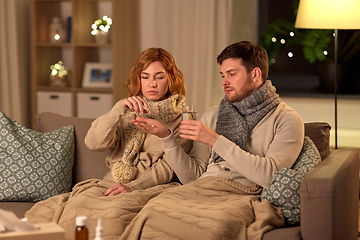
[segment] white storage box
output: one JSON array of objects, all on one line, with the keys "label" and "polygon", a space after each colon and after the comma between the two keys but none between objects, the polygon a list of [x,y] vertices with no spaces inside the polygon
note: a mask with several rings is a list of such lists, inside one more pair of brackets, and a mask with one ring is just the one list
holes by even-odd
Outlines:
[{"label": "white storage box", "polygon": [[112,99],[113,99],[112,94],[106,93],[77,93],[77,117],[86,118],[96,118],[103,114],[104,114],[111,110],[113,104]]},{"label": "white storage box", "polygon": [[51,112],[70,117],[72,114],[73,110],[72,93],[68,92],[58,92],[38,91],[37,94],[37,113],[46,112]]},{"label": "white storage box", "polygon": [[44,223],[42,224],[36,224],[34,225],[40,229],[38,230],[30,231],[16,232],[0,233],[0,239],[13,240],[61,240],[65,240],[65,231],[59,226],[55,223]]}]

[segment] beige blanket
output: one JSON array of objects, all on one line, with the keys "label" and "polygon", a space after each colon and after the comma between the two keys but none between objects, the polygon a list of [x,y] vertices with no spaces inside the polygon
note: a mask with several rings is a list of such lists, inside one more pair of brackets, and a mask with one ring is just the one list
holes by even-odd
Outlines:
[{"label": "beige blanket", "polygon": [[35,206],[24,215],[33,223],[57,222],[65,231],[65,235],[66,239],[75,239],[75,220],[76,216],[84,215],[88,217],[89,239],[94,239],[95,235],[95,229],[98,217],[102,219],[104,239],[109,240],[118,239],[121,235],[126,227],[149,200],[168,188],[180,185],[176,183],[171,183],[157,186],[144,190],[138,190],[131,193],[120,194],[115,196],[104,196],[105,191],[113,184],[100,180],[93,179],[81,182],[75,185],[72,192],[59,195],[37,203]]},{"label": "beige blanket", "polygon": [[282,213],[278,208],[274,207],[267,201],[261,202],[259,196],[261,189],[256,186],[245,187],[232,181],[225,180],[212,177],[207,177],[189,183],[185,185],[169,189],[151,200],[147,204],[134,219],[126,229],[124,233],[120,239],[182,239],[191,240],[248,239],[261,239],[264,233],[274,228],[284,225],[284,219]]}]

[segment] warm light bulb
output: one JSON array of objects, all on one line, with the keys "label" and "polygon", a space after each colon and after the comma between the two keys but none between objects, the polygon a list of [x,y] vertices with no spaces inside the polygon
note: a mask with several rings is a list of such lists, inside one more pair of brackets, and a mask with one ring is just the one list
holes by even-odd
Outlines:
[{"label": "warm light bulb", "polygon": [[293,53],[292,52],[288,52],[288,57],[291,58],[293,57]]},{"label": "warm light bulb", "polygon": [[55,34],[54,37],[55,40],[60,40],[61,36],[59,34]]}]

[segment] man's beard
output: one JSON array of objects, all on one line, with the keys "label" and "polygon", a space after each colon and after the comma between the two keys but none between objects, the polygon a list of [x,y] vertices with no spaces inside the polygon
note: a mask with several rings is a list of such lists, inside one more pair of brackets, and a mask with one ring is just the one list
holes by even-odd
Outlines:
[{"label": "man's beard", "polygon": [[232,91],[230,94],[226,94],[227,100],[232,103],[237,102],[242,100],[241,96],[235,92],[235,90],[231,88],[229,88],[233,90]]},{"label": "man's beard", "polygon": [[251,95],[254,91],[254,86],[249,78],[247,81],[245,85],[244,84],[245,91],[242,92],[242,94],[238,94],[235,90],[234,88],[230,87],[224,88],[224,90],[227,89],[227,88],[232,90],[233,91],[229,94],[231,95],[226,94],[227,100],[232,103],[238,102],[246,98]]}]

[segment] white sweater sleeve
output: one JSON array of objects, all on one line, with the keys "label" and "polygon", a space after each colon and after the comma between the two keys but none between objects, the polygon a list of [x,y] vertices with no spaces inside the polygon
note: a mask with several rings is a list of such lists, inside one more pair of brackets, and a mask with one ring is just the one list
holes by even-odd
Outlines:
[{"label": "white sweater sleeve", "polygon": [[[174,137],[172,133],[168,137],[160,139],[163,146],[165,152],[165,156],[168,162],[173,169],[179,179],[181,183],[185,184],[200,177],[206,170],[209,160],[211,156],[211,147],[196,141],[193,142],[193,146],[189,154],[186,154]],[[216,118],[213,118],[213,113],[217,113],[217,108],[211,108],[205,112],[201,119],[209,128],[214,128],[216,124]]]}]

